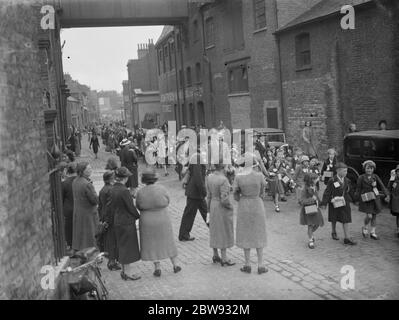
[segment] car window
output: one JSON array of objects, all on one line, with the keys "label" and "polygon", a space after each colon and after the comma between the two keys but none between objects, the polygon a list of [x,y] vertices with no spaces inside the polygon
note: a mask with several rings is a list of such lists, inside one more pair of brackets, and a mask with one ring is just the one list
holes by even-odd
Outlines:
[{"label": "car window", "polygon": [[395,147],[395,141],[392,139],[377,139],[375,140],[370,142],[373,144],[374,152],[373,156],[377,158],[384,158],[393,159],[395,158],[395,154],[397,154],[397,151]]},{"label": "car window", "polygon": [[349,156],[359,156],[360,158],[361,150],[361,140],[353,139],[348,139],[347,142],[346,155]]},{"label": "car window", "polygon": [[269,134],[271,135],[267,135],[267,139],[268,141],[281,142],[285,142],[284,139],[284,135],[282,134]]}]

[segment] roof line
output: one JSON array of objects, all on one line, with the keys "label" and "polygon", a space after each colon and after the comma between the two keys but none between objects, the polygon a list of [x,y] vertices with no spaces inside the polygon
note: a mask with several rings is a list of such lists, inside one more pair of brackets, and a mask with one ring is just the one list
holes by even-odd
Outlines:
[{"label": "roof line", "polygon": [[[296,24],[285,27],[284,26],[281,28],[272,33],[274,35],[278,35],[282,33],[290,31],[299,27],[302,26],[326,20],[335,16],[337,16],[341,14],[339,10],[338,10],[329,14],[317,17],[306,21],[300,22]],[[368,7],[376,7],[376,5],[374,1],[370,1],[368,2],[363,3],[359,4],[353,6],[360,9],[365,9]],[[304,13],[302,14],[304,14],[308,12],[313,9],[311,7],[309,10]],[[293,21],[299,18],[300,17],[296,17]]]}]

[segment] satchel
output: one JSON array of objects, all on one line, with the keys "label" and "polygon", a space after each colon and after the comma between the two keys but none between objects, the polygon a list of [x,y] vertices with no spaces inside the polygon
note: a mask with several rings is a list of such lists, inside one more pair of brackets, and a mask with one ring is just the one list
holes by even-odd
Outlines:
[{"label": "satchel", "polygon": [[323,179],[329,178],[333,177],[333,172],[331,171],[324,171],[323,175]]},{"label": "satchel", "polygon": [[314,205],[306,205],[304,206],[305,212],[305,214],[309,215],[316,214],[318,212],[318,208],[316,204],[312,204]]},{"label": "satchel", "polygon": [[346,206],[346,202],[344,198],[345,197],[334,197],[336,198],[332,199],[332,203],[334,208],[338,208]]},{"label": "satchel", "polygon": [[376,199],[376,196],[374,192],[366,192],[368,193],[361,194],[361,198],[363,202],[368,202]]}]

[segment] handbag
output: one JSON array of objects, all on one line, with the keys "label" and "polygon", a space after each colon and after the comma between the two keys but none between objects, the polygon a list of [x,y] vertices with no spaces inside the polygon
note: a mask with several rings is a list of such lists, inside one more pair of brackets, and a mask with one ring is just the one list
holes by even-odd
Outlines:
[{"label": "handbag", "polygon": [[361,198],[363,202],[368,202],[376,199],[376,196],[374,192],[366,192],[368,193],[361,194]]},{"label": "handbag", "polygon": [[333,172],[331,171],[324,171],[323,175],[323,179],[329,178],[333,177]]},{"label": "handbag", "polygon": [[343,196],[341,197],[336,197],[332,199],[332,203],[334,208],[338,208],[347,206],[346,205],[346,202]]},{"label": "handbag", "polygon": [[318,208],[317,204],[314,204],[310,205],[306,205],[304,206],[305,212],[305,214],[309,215],[316,214],[318,212]]}]

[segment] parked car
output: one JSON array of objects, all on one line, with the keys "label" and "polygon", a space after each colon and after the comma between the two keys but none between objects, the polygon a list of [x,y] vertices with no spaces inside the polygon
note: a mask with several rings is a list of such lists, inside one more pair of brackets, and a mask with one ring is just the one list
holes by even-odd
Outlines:
[{"label": "parked car", "polygon": [[367,160],[372,160],[377,164],[376,173],[382,180],[385,185],[388,183],[391,170],[395,168],[399,163],[399,130],[381,130],[377,131],[364,131],[347,134],[344,138],[343,155],[344,161],[348,166],[348,177],[352,183],[356,183],[357,179],[363,172],[362,163]]}]

